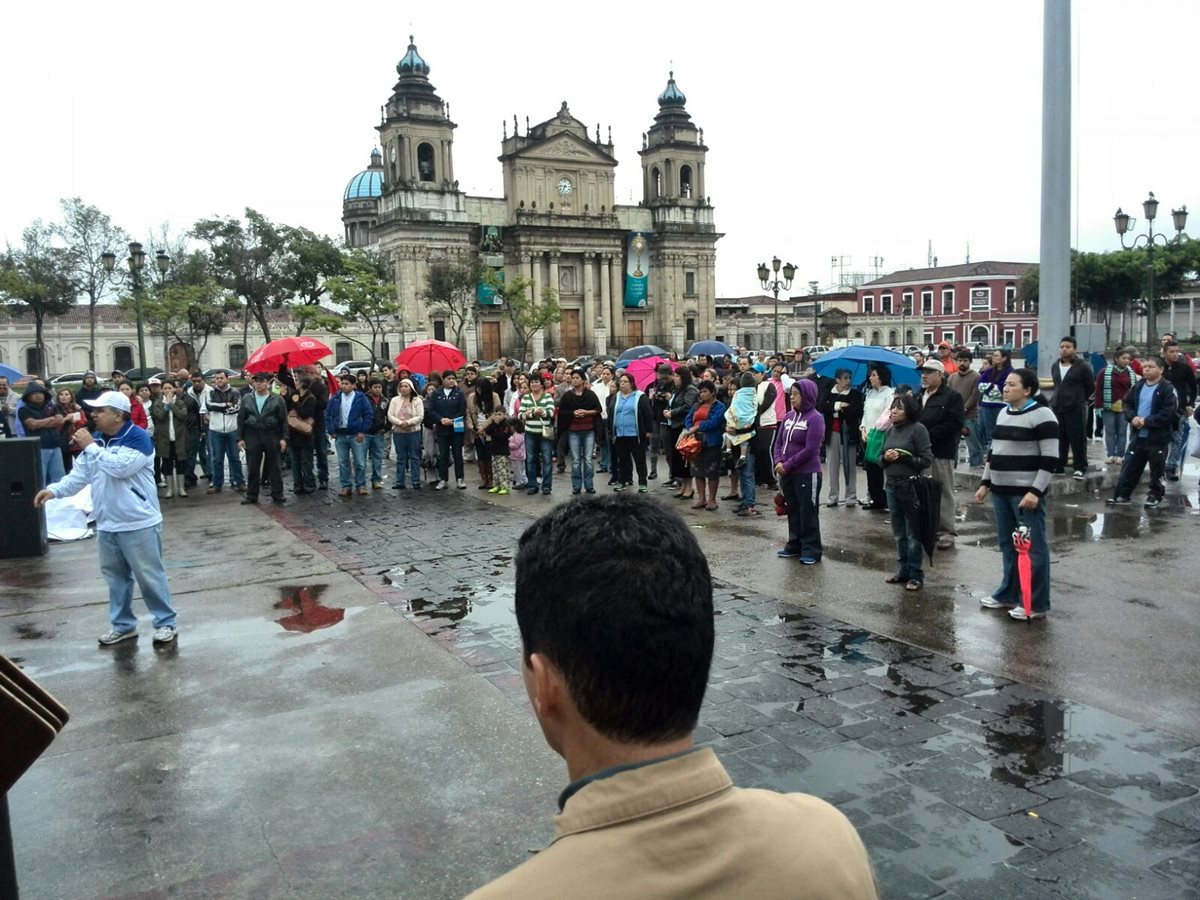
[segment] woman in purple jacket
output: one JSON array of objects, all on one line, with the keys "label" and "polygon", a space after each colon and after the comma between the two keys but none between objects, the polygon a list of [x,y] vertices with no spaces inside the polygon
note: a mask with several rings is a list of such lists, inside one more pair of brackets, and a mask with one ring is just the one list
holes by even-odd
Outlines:
[{"label": "woman in purple jacket", "polygon": [[791,410],[779,425],[772,453],[775,474],[786,503],[789,539],[777,555],[783,558],[798,558],[803,565],[812,565],[820,561],[823,551],[820,532],[818,499],[821,488],[821,448],[824,442],[825,426],[821,413],[816,409],[818,392],[817,385],[808,379],[799,379],[793,383],[789,394]]}]

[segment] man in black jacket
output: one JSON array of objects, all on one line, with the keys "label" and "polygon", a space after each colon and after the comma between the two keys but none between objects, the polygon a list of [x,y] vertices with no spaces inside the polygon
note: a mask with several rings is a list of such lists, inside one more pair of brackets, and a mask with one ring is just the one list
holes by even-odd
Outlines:
[{"label": "man in black jacket", "polygon": [[931,477],[941,485],[941,498],[937,542],[938,549],[948,549],[954,547],[957,534],[954,495],[954,471],[959,440],[964,420],[964,406],[962,396],[947,386],[945,366],[935,359],[929,359],[921,369],[922,386],[920,422],[928,432],[934,459],[930,471]]},{"label": "man in black jacket", "polygon": [[1077,354],[1076,338],[1068,335],[1060,340],[1060,360],[1051,367],[1054,393],[1050,406],[1060,423],[1059,436],[1059,467],[1055,474],[1064,474],[1069,450],[1073,460],[1073,477],[1078,480],[1084,479],[1088,467],[1087,458],[1086,421],[1089,411],[1089,402],[1095,390],[1095,376],[1089,364]]},{"label": "man in black jacket", "polygon": [[1172,337],[1164,345],[1164,358],[1166,365],[1163,376],[1175,389],[1178,405],[1174,434],[1169,444],[1166,462],[1166,480],[1177,482],[1181,456],[1186,444],[1190,421],[1194,409],[1197,392],[1197,382],[1194,370],[1189,360],[1183,356],[1179,345]]},{"label": "man in black jacket", "polygon": [[425,406],[427,420],[432,420],[437,444],[437,463],[438,479],[434,490],[444,490],[448,486],[450,462],[453,458],[456,486],[461,489],[465,488],[463,447],[465,430],[466,398],[457,386],[457,376],[453,370],[447,369],[442,374],[442,384],[426,399]]},{"label": "man in black jacket", "polygon": [[1143,361],[1143,379],[1132,388],[1123,401],[1125,418],[1131,427],[1130,441],[1118,483],[1111,498],[1106,502],[1110,505],[1124,505],[1130,503],[1130,497],[1148,463],[1150,468],[1150,481],[1148,493],[1144,506],[1152,509],[1158,506],[1165,495],[1165,485],[1163,479],[1167,449],[1176,424],[1178,405],[1175,388],[1163,377],[1166,361],[1154,354]]},{"label": "man in black jacket", "polygon": [[246,452],[248,475],[246,497],[241,501],[243,505],[257,503],[261,480],[269,481],[273,503],[281,504],[285,502],[281,468],[281,454],[286,451],[288,434],[286,405],[282,398],[270,391],[271,374],[260,371],[252,376],[254,391],[241,399],[238,415],[238,447]]}]

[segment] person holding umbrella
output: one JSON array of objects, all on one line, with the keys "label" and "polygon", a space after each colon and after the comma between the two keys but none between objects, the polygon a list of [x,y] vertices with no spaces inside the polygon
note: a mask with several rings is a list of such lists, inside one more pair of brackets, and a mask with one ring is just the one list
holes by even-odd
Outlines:
[{"label": "person holding umbrella", "polygon": [[[986,456],[982,482],[975,495],[976,502],[981,505],[991,493],[996,530],[1003,561],[1001,585],[980,601],[981,606],[988,609],[1007,609],[1012,618],[1021,621],[1044,618],[1050,610],[1050,559],[1046,533],[1046,493],[1059,460],[1059,422],[1038,392],[1038,376],[1029,368],[1019,368],[1007,377],[1003,390],[1007,406],[1000,412],[989,451]],[[1023,603],[1020,564],[1024,555],[1032,576],[1027,580],[1030,590],[1028,610]],[[1028,554],[1021,546],[1028,540]]]}]

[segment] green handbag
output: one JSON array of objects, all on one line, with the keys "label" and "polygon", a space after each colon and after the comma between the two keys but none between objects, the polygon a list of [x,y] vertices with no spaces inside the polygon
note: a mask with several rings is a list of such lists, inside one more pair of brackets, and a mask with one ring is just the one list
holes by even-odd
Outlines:
[{"label": "green handbag", "polygon": [[866,461],[874,465],[880,465],[886,436],[884,431],[872,428],[867,433],[864,455]]}]

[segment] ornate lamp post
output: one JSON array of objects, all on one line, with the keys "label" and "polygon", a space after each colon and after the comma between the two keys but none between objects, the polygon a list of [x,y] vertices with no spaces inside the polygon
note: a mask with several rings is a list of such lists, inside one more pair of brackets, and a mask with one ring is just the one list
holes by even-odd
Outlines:
[{"label": "ornate lamp post", "polygon": [[1187,218],[1186,205],[1172,211],[1173,225],[1176,231],[1174,238],[1168,238],[1165,233],[1154,233],[1153,226],[1159,203],[1151,191],[1143,204],[1143,211],[1147,226],[1146,234],[1136,235],[1127,245],[1125,236],[1136,223],[1134,219],[1119,208],[1114,216],[1114,224],[1124,250],[1135,249],[1144,242],[1147,252],[1148,289],[1147,294],[1147,332],[1146,341],[1149,354],[1155,352],[1157,336],[1154,282],[1153,254],[1156,242],[1160,242],[1165,247],[1178,242],[1186,236],[1183,234]]},{"label": "ornate lamp post", "polygon": [[772,291],[774,296],[774,344],[772,351],[778,353],[780,349],[779,336],[779,296],[780,290],[790,290],[796,269],[790,262],[782,266],[783,272],[782,280],[778,277],[781,269],[781,260],[777,257],[773,257],[770,269],[764,262],[759,265],[757,271],[762,289]]},{"label": "ornate lamp post", "polygon": [[[142,303],[144,286],[141,273],[145,263],[146,254],[141,243],[132,241],[128,246],[129,251],[128,264],[131,277],[135,307],[138,347],[138,364],[143,376],[145,375],[144,325]],[[171,259],[165,252],[160,250],[156,255],[156,264],[160,275],[165,275],[169,268]],[[116,255],[108,251],[100,257],[105,271],[111,274],[115,269]]]}]

